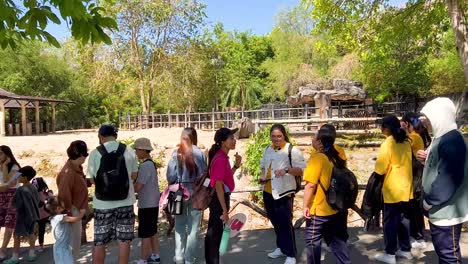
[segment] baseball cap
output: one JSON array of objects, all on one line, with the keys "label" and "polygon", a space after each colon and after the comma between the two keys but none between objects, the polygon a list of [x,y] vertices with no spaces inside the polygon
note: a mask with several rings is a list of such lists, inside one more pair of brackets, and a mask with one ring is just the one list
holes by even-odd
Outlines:
[{"label": "baseball cap", "polygon": [[149,139],[147,138],[139,138],[135,140],[134,145],[134,149],[138,149],[149,150],[149,151],[153,150],[153,148]]},{"label": "baseball cap", "polygon": [[114,136],[115,138],[117,135],[118,130],[113,126],[109,124],[103,124],[99,129],[98,134],[104,137]]},{"label": "baseball cap", "polygon": [[234,135],[238,130],[238,128],[232,129],[226,128],[224,127],[217,130],[214,137],[214,141],[217,143],[220,143],[227,140],[229,136]]}]

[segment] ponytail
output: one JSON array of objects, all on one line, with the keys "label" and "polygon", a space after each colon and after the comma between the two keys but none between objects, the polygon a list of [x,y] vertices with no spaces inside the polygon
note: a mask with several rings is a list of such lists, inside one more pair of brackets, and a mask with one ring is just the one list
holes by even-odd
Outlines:
[{"label": "ponytail", "polygon": [[317,134],[317,139],[320,140],[324,148],[323,152],[334,165],[340,168],[342,168],[346,167],[346,161],[342,159],[339,155],[338,151],[335,149],[334,144],[336,136],[336,130],[334,126],[330,124],[326,124],[321,127],[320,128]]},{"label": "ponytail", "polygon": [[216,153],[221,149],[221,145],[217,143],[216,143],[212,145],[208,153],[208,169],[210,168],[211,164]]},{"label": "ponytail", "polygon": [[403,143],[406,139],[407,141],[408,137],[406,131],[400,127],[396,128],[393,128],[389,130],[397,143]]}]

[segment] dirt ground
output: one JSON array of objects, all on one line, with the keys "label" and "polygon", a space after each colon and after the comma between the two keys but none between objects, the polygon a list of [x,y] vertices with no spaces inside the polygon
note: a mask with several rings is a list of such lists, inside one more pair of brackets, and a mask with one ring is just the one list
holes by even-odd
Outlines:
[{"label": "dirt ground", "polygon": [[[30,165],[36,169],[39,177],[44,177],[50,188],[56,193],[55,177],[67,159],[66,150],[70,143],[75,140],[82,140],[86,142],[90,151],[98,145],[97,131],[93,130],[65,132],[47,135],[20,137],[8,137],[0,138],[0,145],[9,145],[21,166]],[[155,149],[154,154],[164,152],[166,164],[172,152],[177,146],[182,128],[155,128],[141,131],[119,131],[119,139],[146,137],[152,141]],[[374,166],[373,160],[377,152],[377,148],[356,148],[354,149],[345,149],[348,159],[348,166],[357,176],[360,183],[365,183]],[[239,205],[233,213],[242,212],[247,214],[249,220],[245,228],[249,230],[271,228],[269,221],[243,205]],[[214,131],[198,131],[199,145],[202,149],[209,148],[213,142]],[[250,186],[250,178],[241,172],[235,174],[236,184],[236,189],[240,190]],[[294,216],[295,220],[301,217],[302,211],[302,193],[298,193],[295,203]],[[245,146],[248,140],[243,138],[237,142],[236,150],[229,153],[233,156],[237,151],[245,160]],[[363,222],[356,214],[351,213],[349,218],[350,226],[362,226]],[[87,228],[87,240],[92,242],[93,220]],[[249,193],[233,194],[233,198],[241,198],[250,199]],[[46,233],[45,243],[50,245],[54,242],[51,233]],[[302,137],[294,140],[303,144],[310,143],[310,138]],[[160,181],[165,182],[165,168],[160,168],[159,173]],[[302,149],[307,160],[310,154],[310,147],[305,145]],[[88,163],[84,163],[85,173]],[[1,230],[0,237],[3,237],[3,230]],[[204,213],[206,218],[209,213]]]}]

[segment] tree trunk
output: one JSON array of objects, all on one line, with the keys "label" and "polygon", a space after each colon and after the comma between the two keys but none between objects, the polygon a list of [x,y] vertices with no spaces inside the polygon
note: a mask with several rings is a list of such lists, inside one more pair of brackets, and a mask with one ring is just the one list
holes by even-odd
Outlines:
[{"label": "tree trunk", "polygon": [[143,113],[147,114],[148,112],[148,107],[147,107],[145,98],[146,98],[144,89],[144,85],[143,81],[140,80],[139,83],[139,87],[141,103],[142,107]]},{"label": "tree trunk", "polygon": [[464,13],[461,7],[461,0],[445,0],[448,9],[451,22],[455,35],[456,46],[464,69],[465,83],[466,88],[468,84],[468,28],[467,21],[465,19]]}]

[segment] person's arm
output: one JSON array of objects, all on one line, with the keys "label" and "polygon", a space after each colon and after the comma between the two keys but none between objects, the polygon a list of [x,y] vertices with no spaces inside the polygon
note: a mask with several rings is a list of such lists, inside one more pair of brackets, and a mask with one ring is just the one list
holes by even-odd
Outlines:
[{"label": "person's arm", "polygon": [[[154,166],[153,163],[147,162],[145,162],[140,165],[140,169],[138,173],[138,177],[136,183],[134,184],[134,188],[136,192],[139,192],[149,180],[152,176],[151,174],[154,170]],[[148,166],[148,165],[152,167],[151,168],[149,167]]]},{"label": "person's arm", "polygon": [[227,223],[227,222],[229,219],[228,211],[227,208],[224,193],[225,195],[224,189],[224,185],[223,181],[217,181],[215,184],[215,188],[216,194],[222,208],[223,213],[222,217],[223,223]]},{"label": "person's arm", "polygon": [[[294,147],[293,147],[291,151],[291,159],[292,167],[288,168],[288,174],[292,175],[296,177],[302,177],[303,175],[303,171],[306,166],[306,163],[302,153],[298,148]],[[286,168],[282,169],[280,169],[276,171],[275,170],[275,175],[280,177],[285,175],[287,174],[285,170]]]},{"label": "person's arm", "polygon": [[306,182],[306,184],[304,188],[303,207],[304,213],[303,212],[304,217],[309,218],[310,218],[310,207],[312,206],[313,200],[314,200],[317,187],[317,184],[312,183],[310,182]]},{"label": "person's arm", "polygon": [[82,219],[86,212],[86,210],[82,209],[80,211],[80,215],[78,216],[64,216],[62,222],[74,223],[79,221],[82,220]]},{"label": "person's arm", "polygon": [[233,173],[234,174],[237,169],[240,168],[242,160],[242,158],[236,151],[235,158],[235,163],[233,167],[231,168]]},{"label": "person's arm", "polygon": [[431,191],[425,194],[423,204],[425,209],[428,210],[433,206],[435,206],[443,204],[450,200],[462,184],[464,179],[464,166],[460,165],[465,163],[466,152],[464,144],[454,144],[451,142],[444,142],[439,145],[439,158],[437,166],[437,175],[431,186]]},{"label": "person's arm", "polygon": [[88,172],[86,176],[87,182],[88,183],[92,184],[91,185],[95,184],[94,178],[95,178],[98,168],[96,167],[96,163],[95,156],[97,155],[96,151],[98,150],[93,150],[90,154],[88,160]]},{"label": "person's arm", "polygon": [[386,140],[385,142],[381,144],[377,158],[374,171],[377,175],[386,175],[390,164],[389,156],[387,152],[387,147]]},{"label": "person's arm", "polygon": [[[66,211],[70,211],[72,207],[72,191],[74,182],[72,180],[75,176],[76,175],[65,174],[63,175],[60,175],[60,177],[56,178],[61,180],[57,180],[58,190],[58,194],[59,198],[64,204]],[[65,173],[63,170],[61,173]]]},{"label": "person's arm", "polygon": [[166,179],[168,184],[173,184],[177,182],[178,169],[177,166],[178,162],[176,154],[174,151],[168,163],[166,173]]},{"label": "person's arm", "polygon": [[320,179],[323,164],[320,160],[320,154],[313,154],[310,159],[304,171],[304,180],[307,182],[304,188],[303,209],[303,214],[305,218],[310,218],[310,209],[313,203],[318,184]]}]

